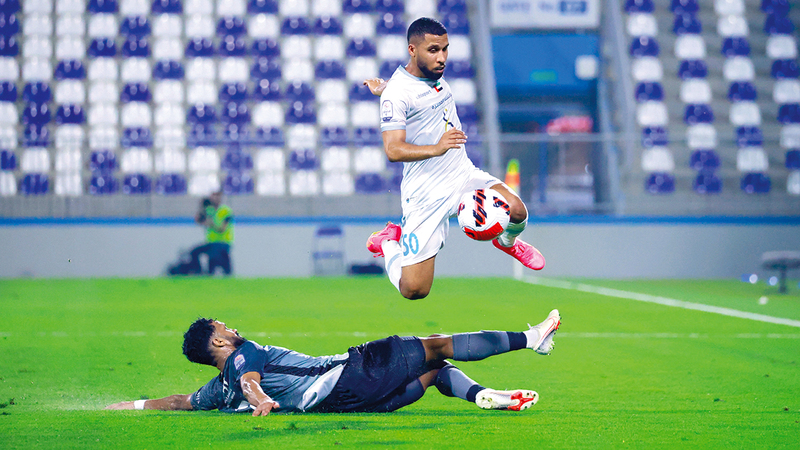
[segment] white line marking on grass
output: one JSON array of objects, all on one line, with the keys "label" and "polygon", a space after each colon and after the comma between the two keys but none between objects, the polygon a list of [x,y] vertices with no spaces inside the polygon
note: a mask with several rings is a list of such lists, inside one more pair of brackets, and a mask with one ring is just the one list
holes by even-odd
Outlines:
[{"label": "white line marking on grass", "polygon": [[[738,339],[800,339],[800,334],[754,333],[723,334],[691,333],[632,333],[610,332],[570,332],[558,331],[557,338],[601,339],[605,338],[614,339],[622,338],[627,339],[707,339],[711,338]],[[303,337],[313,339],[332,337],[381,338],[386,335],[378,332],[358,332],[304,333],[292,332],[288,333],[280,332],[246,332],[242,333],[245,338],[250,339],[271,338],[294,338]],[[126,331],[103,334],[81,332],[77,333],[71,333],[54,331],[49,334],[50,337],[66,338],[73,337],[122,337],[126,338],[165,337],[182,336],[182,332],[161,331],[157,332],[137,331]],[[0,337],[27,337],[30,333],[0,332]],[[413,336],[419,334],[411,332],[397,334],[403,336]],[[40,337],[48,337],[46,333],[36,333]]]},{"label": "white line marking on grass", "polygon": [[559,288],[597,294],[601,295],[669,306],[706,312],[764,322],[790,326],[800,328],[800,321],[741,311],[732,309],[684,301],[670,298],[597,286],[580,283],[529,276],[521,279],[522,282],[550,287]]}]

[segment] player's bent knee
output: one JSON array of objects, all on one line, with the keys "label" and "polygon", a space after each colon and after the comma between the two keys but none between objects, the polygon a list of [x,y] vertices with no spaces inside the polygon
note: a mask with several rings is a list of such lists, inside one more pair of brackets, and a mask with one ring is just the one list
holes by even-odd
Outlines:
[{"label": "player's bent knee", "polygon": [[401,279],[400,292],[404,297],[410,300],[414,300],[426,298],[430,291],[430,286],[418,286],[411,285],[411,286],[404,284]]}]

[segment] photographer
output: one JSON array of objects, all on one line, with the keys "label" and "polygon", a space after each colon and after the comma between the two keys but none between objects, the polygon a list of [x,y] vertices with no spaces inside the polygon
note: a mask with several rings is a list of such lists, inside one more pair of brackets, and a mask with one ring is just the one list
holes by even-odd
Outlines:
[{"label": "photographer", "polygon": [[[232,274],[230,255],[230,248],[234,238],[234,230],[232,210],[226,205],[221,204],[222,198],[222,191],[217,191],[201,201],[200,208],[195,218],[196,222],[206,228],[206,243],[198,246],[191,250],[189,261],[171,268],[168,272],[172,275],[183,275],[202,274],[213,275],[219,266],[226,276]],[[200,254],[206,254],[208,258],[208,267],[205,272],[201,266],[200,259]]]}]

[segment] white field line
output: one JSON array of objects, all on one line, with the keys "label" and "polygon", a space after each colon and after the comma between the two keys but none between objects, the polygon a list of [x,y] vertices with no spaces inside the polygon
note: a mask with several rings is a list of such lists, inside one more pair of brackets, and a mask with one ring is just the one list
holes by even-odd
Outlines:
[{"label": "white field line", "polygon": [[700,311],[751,320],[800,328],[800,321],[754,313],[741,311],[728,308],[684,301],[670,298],[603,287],[567,281],[528,276],[519,279],[523,282],[556,288],[567,289],[613,297],[658,304],[668,306]]}]

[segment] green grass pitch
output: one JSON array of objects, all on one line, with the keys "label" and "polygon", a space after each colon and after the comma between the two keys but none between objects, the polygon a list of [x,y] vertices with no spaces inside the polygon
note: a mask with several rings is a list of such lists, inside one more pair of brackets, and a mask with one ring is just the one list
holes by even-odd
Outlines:
[{"label": "green grass pitch", "polygon": [[[404,300],[384,278],[321,278],[305,279],[0,280],[0,448],[280,448],[383,448],[715,448],[797,448],[800,437],[800,334],[798,328],[501,279],[437,279],[431,297],[417,301]],[[418,403],[391,414],[275,414],[261,418],[206,412],[106,411],[102,408],[113,402],[191,393],[218,373],[214,368],[190,364],[180,352],[182,333],[198,315],[217,317],[257,342],[288,347],[312,355],[343,353],[349,346],[394,334],[424,335],[494,329],[519,331],[542,320],[552,308],[559,308],[564,319],[553,354],[545,358],[525,349],[476,362],[457,363],[469,376],[488,387],[537,389],[540,402],[525,412],[484,411],[467,402],[442,396],[432,387]],[[773,288],[734,281],[584,281],[589,283],[791,319],[800,320],[800,295],[778,295]]]}]

